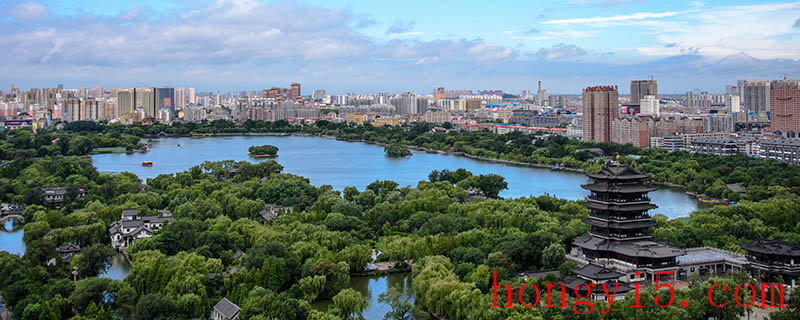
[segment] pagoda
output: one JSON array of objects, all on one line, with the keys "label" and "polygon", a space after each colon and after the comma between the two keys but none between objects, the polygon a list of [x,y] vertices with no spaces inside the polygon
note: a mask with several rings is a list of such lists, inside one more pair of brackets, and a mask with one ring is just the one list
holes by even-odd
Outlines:
[{"label": "pagoda", "polygon": [[[647,184],[648,175],[640,172],[629,165],[620,163],[618,158],[616,162],[608,162],[599,172],[588,174],[592,182],[581,187],[591,192],[583,204],[590,209],[589,216],[582,221],[590,226],[589,234],[575,239],[573,243],[575,248],[570,257],[579,262],[600,265],[626,274],[631,282],[645,280],[654,281],[656,272],[673,270],[677,276],[676,257],[683,255],[684,251],[653,241],[649,229],[656,225],[647,211],[658,207],[651,203],[647,193],[656,190]],[[640,272],[637,277],[636,271]]]}]

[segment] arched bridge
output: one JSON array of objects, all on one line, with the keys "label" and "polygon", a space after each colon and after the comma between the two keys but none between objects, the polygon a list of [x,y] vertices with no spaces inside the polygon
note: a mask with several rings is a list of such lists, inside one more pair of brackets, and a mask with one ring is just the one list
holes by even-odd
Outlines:
[{"label": "arched bridge", "polygon": [[15,219],[22,223],[25,223],[25,220],[23,216],[14,214],[10,214],[12,215],[6,215],[0,216],[0,224],[2,224],[9,220],[14,219]]}]

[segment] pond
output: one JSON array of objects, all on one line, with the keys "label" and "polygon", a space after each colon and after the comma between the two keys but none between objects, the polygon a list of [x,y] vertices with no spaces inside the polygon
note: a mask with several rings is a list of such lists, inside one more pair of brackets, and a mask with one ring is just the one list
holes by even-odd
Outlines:
[{"label": "pond", "polygon": [[[378,298],[381,293],[385,292],[390,288],[398,288],[411,298],[411,302],[413,302],[414,296],[411,280],[412,282],[411,272],[400,273],[377,276],[361,277],[352,277],[349,286],[353,289],[369,299],[369,303],[366,309],[362,314],[365,319],[383,319],[384,315],[391,310],[387,304],[379,303]],[[322,300],[312,303],[312,308],[322,311],[327,311],[330,305],[332,304],[331,300]]]}]

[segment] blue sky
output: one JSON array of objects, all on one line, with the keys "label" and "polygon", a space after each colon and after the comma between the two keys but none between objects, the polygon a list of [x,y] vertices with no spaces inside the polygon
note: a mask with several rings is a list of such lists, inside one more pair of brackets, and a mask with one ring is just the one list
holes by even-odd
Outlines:
[{"label": "blue sky", "polygon": [[381,90],[429,92],[437,86],[462,89],[504,89],[512,93],[535,88],[538,79],[553,93],[577,93],[585,86],[616,83],[625,94],[631,80],[655,76],[662,93],[677,93],[697,89],[719,92],[738,79],[775,79],[784,75],[800,78],[800,2],[768,1],[665,1],[643,0],[484,1],[357,1],[333,0],[281,1],[234,0],[196,1],[109,0],[65,1],[51,0],[27,1],[6,0],[0,3],[0,60],[0,87],[49,87],[62,83],[69,87],[157,85],[189,86],[204,90],[255,90],[300,81],[305,93],[321,88],[333,93],[363,93]]}]

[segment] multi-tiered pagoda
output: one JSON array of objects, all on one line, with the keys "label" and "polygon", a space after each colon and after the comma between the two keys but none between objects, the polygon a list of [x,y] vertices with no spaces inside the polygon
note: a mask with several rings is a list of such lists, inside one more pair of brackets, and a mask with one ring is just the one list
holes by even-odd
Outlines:
[{"label": "multi-tiered pagoda", "polygon": [[[591,192],[584,205],[590,209],[589,217],[582,220],[591,227],[588,235],[574,239],[573,244],[577,250],[576,255],[579,260],[604,266],[630,275],[629,280],[634,281],[646,279],[652,281],[656,271],[677,270],[676,257],[684,254],[683,250],[670,247],[653,241],[649,229],[655,225],[647,211],[658,207],[651,203],[647,193],[656,190],[647,184],[648,175],[639,172],[629,165],[617,162],[608,162],[599,172],[587,175],[594,181],[581,187]],[[632,276],[636,270],[642,272],[640,277]]]}]

